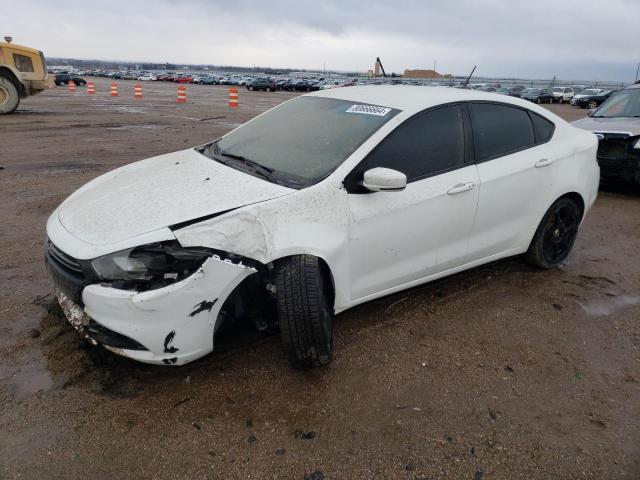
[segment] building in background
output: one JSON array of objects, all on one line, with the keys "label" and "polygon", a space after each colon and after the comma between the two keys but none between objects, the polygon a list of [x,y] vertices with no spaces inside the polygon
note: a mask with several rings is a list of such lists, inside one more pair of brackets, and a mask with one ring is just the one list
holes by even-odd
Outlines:
[{"label": "building in background", "polygon": [[453,75],[449,74],[441,74],[433,70],[418,70],[420,69],[413,70],[408,70],[408,69],[404,71],[404,78],[429,79],[453,78]]}]

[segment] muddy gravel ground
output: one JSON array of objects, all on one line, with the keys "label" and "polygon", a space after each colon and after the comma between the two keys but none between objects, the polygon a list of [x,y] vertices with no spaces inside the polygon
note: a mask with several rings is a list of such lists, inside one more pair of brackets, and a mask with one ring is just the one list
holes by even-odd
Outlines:
[{"label": "muddy gravel ground", "polygon": [[[286,93],[256,93],[240,90],[240,109],[228,109],[226,88],[189,85],[187,105],[175,105],[176,85],[163,83],[144,83],[144,100],[133,101],[133,82],[119,81],[120,98],[107,97],[108,81],[96,79],[97,94],[89,98],[83,86],[72,96],[62,87],[25,100],[16,115],[0,117],[0,282],[5,288],[0,300],[0,478],[307,479],[639,479],[640,469],[640,192],[631,188],[602,191],[582,227],[574,250],[563,269],[539,272],[512,258],[360,306],[338,316],[335,325],[335,360],[328,368],[303,373],[289,368],[276,335],[262,335],[241,324],[221,338],[213,355],[181,368],[141,366],[84,343],[62,317],[43,266],[42,253],[46,218],[67,195],[89,180],[119,165],[206,142],[293,95]],[[569,120],[585,115],[585,111],[555,104],[549,107]]]}]

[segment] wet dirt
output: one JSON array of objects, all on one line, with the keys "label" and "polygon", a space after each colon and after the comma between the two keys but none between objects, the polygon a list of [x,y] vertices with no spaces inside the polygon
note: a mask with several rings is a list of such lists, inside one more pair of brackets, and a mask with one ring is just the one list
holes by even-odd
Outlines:
[{"label": "wet dirt", "polygon": [[[567,265],[555,271],[538,271],[515,259],[498,262],[363,305],[337,316],[335,327],[335,360],[327,369],[305,372],[290,370],[281,351],[278,336],[258,333],[242,321],[221,335],[214,354],[181,368],[153,367],[135,363],[86,344],[63,318],[44,270],[42,251],[47,216],[64,198],[87,181],[115,167],[158,154],[206,143],[293,94],[240,91],[240,109],[227,108],[227,91],[224,87],[188,86],[188,104],[175,104],[176,85],[144,82],[144,100],[133,101],[133,82],[120,81],[120,98],[108,97],[109,81],[95,79],[97,94],[90,98],[81,87],[72,95],[60,88],[26,100],[16,115],[0,117],[0,241],[0,283],[7,287],[0,300],[0,478],[175,478],[476,479],[640,479],[640,192],[633,188],[603,190],[583,225]],[[569,120],[587,113],[563,104],[549,107]]]}]

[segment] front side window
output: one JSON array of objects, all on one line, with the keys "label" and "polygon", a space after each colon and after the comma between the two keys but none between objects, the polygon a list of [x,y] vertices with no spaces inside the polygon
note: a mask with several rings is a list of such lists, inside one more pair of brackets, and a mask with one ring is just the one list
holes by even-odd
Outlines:
[{"label": "front side window", "polygon": [[295,188],[301,188],[318,182],[327,176],[372,135],[398,113],[397,109],[332,98],[303,96],[289,101],[269,111],[226,135],[216,142],[199,148],[201,154],[237,169],[252,172],[257,168],[262,172],[269,172],[269,180]]},{"label": "front side window", "polygon": [[356,182],[361,181],[365,171],[377,167],[383,167],[396,170],[406,174],[408,182],[419,180],[440,172],[449,170],[464,165],[465,161],[463,120],[460,105],[452,105],[431,110],[415,115],[407,120],[387,136],[355,170],[350,174],[346,183],[348,188],[354,188]]},{"label": "front side window", "polygon": [[16,67],[18,71],[23,72],[34,72],[33,64],[31,58],[23,55],[17,54],[13,54],[14,62]]},{"label": "front side window", "polygon": [[532,123],[526,110],[505,105],[486,103],[470,103],[469,108],[472,124],[476,155],[476,161],[481,162],[504,156],[534,146],[535,142]]}]

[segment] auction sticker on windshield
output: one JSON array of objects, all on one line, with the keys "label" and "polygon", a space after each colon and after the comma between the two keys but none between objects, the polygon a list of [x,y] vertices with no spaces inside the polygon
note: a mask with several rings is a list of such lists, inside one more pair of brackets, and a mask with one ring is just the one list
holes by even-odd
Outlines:
[{"label": "auction sticker on windshield", "polygon": [[385,116],[393,109],[389,108],[370,105],[357,104],[352,106],[345,111],[348,113],[354,113],[372,115],[381,116]]}]

